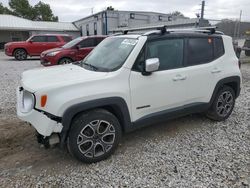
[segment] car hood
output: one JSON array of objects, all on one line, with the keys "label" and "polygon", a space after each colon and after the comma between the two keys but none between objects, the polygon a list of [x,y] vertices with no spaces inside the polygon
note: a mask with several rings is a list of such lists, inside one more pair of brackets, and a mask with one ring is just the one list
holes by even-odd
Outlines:
[{"label": "car hood", "polygon": [[80,83],[92,81],[100,79],[102,79],[109,73],[105,72],[98,72],[87,70],[77,65],[69,64],[67,65],[57,65],[59,66],[41,68],[30,70],[23,72],[22,77],[22,86],[27,90],[31,92],[34,92],[45,89],[52,89],[64,86]]},{"label": "car hood", "polygon": [[52,49],[47,50],[43,52],[41,53],[43,54],[47,54],[53,52],[60,51],[64,48],[54,48]]},{"label": "car hood", "polygon": [[27,43],[26,41],[20,41],[16,42],[9,42],[5,44],[6,46],[13,45],[17,45]]}]

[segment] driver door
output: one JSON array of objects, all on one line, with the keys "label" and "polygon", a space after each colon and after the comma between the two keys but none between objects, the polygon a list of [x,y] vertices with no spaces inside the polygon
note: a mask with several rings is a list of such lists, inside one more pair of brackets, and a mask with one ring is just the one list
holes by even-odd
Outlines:
[{"label": "driver door", "polygon": [[[167,39],[163,40],[149,41],[144,49],[140,53],[133,68],[132,69],[129,82],[130,82],[130,87],[132,115],[132,120],[135,121],[148,115],[155,113],[161,112],[175,108],[181,107],[185,101],[185,69],[183,66],[184,39],[177,38],[179,39]],[[151,58],[159,58],[160,63],[159,70],[148,75],[141,75],[144,68],[145,60]]]},{"label": "driver door", "polygon": [[38,55],[36,56],[40,55],[40,53],[46,50],[47,50],[48,47],[46,46],[48,45],[47,40],[47,38],[48,37],[40,35],[42,36],[36,36],[32,37],[29,41],[28,49],[29,53],[29,55]]},{"label": "driver door", "polygon": [[95,46],[95,38],[88,38],[83,40],[77,45],[78,47],[78,49],[76,53],[76,60],[79,61],[83,59],[92,51]]}]

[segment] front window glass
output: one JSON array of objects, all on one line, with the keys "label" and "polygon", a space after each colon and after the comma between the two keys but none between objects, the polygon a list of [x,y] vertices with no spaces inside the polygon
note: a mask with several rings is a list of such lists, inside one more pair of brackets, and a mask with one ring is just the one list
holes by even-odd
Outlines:
[{"label": "front window glass", "polygon": [[166,40],[159,40],[151,42],[148,43],[147,50],[147,59],[154,58],[159,58],[160,64],[159,70],[166,70],[178,68],[182,67],[183,61],[183,56],[184,40],[182,39],[168,39]]},{"label": "front window glass", "polygon": [[78,38],[77,38],[67,43],[63,46],[61,47],[64,48],[72,48],[73,47],[81,41],[83,39],[80,37]]},{"label": "front window glass", "polygon": [[35,36],[31,38],[30,41],[35,42],[47,42],[46,37],[47,36]]},{"label": "front window glass", "polygon": [[81,63],[81,67],[82,66],[87,69],[91,70],[100,71],[112,71],[116,70],[122,66],[133,49],[137,43],[138,39],[124,38],[107,38],[96,47]]},{"label": "front window glass", "polygon": [[95,38],[89,38],[84,40],[82,40],[78,45],[81,47],[79,48],[83,48],[94,47],[95,45]]}]

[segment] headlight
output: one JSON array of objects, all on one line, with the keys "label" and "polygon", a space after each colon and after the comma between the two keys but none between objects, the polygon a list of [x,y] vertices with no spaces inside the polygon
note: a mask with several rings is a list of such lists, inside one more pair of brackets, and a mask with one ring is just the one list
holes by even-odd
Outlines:
[{"label": "headlight", "polygon": [[30,112],[34,107],[35,103],[35,99],[33,94],[29,92],[24,90],[22,94],[21,108],[21,112],[26,113]]},{"label": "headlight", "polygon": [[60,52],[58,51],[54,51],[56,52],[51,52],[46,55],[47,56],[54,56],[58,54]]}]

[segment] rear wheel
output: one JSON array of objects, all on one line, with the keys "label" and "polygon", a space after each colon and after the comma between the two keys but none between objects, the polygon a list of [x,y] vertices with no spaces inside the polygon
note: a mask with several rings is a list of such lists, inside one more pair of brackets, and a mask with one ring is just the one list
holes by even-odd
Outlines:
[{"label": "rear wheel", "polygon": [[26,60],[27,58],[27,52],[23,49],[17,49],[14,51],[14,55],[15,59],[21,61],[22,60]]},{"label": "rear wheel", "polygon": [[117,147],[120,140],[122,134],[121,129],[119,122],[115,116],[111,113],[105,110],[101,109],[97,109],[86,113],[83,113],[77,116],[72,123],[71,128],[67,142],[67,145],[70,152],[72,154],[78,159],[83,162],[90,163],[97,162],[105,159],[111,155]]},{"label": "rear wheel", "polygon": [[73,62],[72,59],[68,58],[65,57],[65,58],[60,59],[58,63],[60,65],[68,64]]},{"label": "rear wheel", "polygon": [[218,121],[222,121],[228,118],[231,114],[235,104],[235,93],[233,89],[231,87],[227,86],[223,86],[219,91],[217,94],[213,103],[206,115],[207,115],[210,119]]}]

